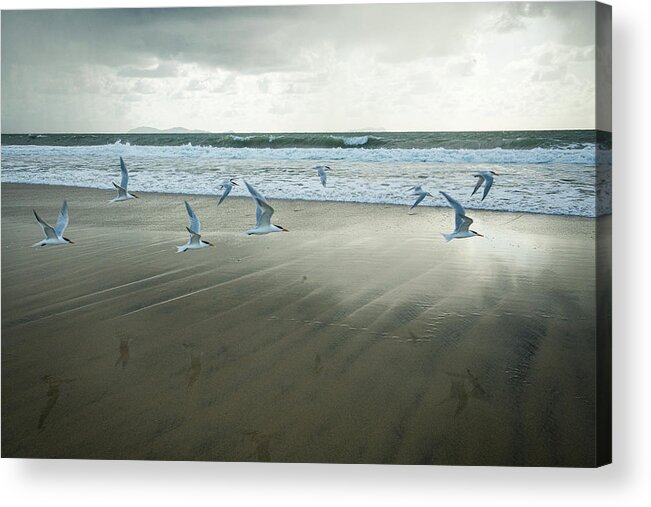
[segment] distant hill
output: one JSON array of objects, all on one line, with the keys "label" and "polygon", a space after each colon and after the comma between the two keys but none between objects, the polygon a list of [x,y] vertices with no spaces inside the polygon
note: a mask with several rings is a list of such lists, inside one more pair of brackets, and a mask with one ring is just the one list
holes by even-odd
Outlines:
[{"label": "distant hill", "polygon": [[209,133],[208,131],[198,130],[193,130],[182,127],[175,127],[163,130],[151,127],[143,126],[129,130],[128,133],[141,134],[190,134]]}]

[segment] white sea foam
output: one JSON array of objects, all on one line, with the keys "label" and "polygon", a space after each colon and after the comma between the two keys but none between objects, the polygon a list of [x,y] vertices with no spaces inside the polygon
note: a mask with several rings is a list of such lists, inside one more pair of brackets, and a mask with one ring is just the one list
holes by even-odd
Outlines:
[{"label": "white sea foam", "polygon": [[571,164],[594,165],[600,159],[609,159],[610,151],[604,153],[591,147],[580,149],[554,149],[536,148],[529,150],[503,149],[452,149],[442,148],[420,149],[389,149],[301,148],[214,148],[210,146],[195,146],[190,143],[180,146],[137,146],[118,140],[115,144],[95,146],[55,146],[15,145],[2,147],[2,152],[8,156],[37,154],[46,155],[64,155],[69,153],[78,156],[105,156],[115,153],[136,157],[189,158],[210,158],[220,160],[337,160],[341,161],[448,164],[453,163],[482,164]]},{"label": "white sea foam", "polygon": [[[119,176],[119,155],[124,158],[130,170],[130,190],[200,194],[217,194],[219,182],[228,177],[246,178],[271,198],[281,198],[403,204],[413,204],[413,198],[405,188],[418,183],[438,197],[425,199],[422,205],[447,206],[438,196],[438,189],[454,194],[467,208],[590,216],[610,212],[610,152],[599,153],[600,171],[595,171],[595,149],[555,150],[538,149],[526,150],[377,149],[243,148],[217,148],[194,146],[135,146],[117,143],[103,146],[2,146],[2,182],[57,184],[112,189],[111,182]],[[473,174],[480,170],[493,170],[500,173],[487,199],[483,203],[478,195],[470,197],[475,180]],[[327,186],[324,190],[311,168],[316,160],[332,166]],[[247,195],[240,187],[235,187],[231,195]]]},{"label": "white sea foam", "polygon": [[355,136],[351,137],[330,135],[330,138],[338,141],[342,141],[346,146],[362,146],[369,142],[369,136],[366,135],[362,136]]}]

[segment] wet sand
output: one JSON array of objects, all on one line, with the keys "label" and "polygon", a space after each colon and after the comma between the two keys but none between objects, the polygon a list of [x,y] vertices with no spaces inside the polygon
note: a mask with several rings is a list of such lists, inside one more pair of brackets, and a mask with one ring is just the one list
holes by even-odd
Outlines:
[{"label": "wet sand", "polygon": [[[407,207],[275,200],[274,221],[291,232],[252,238],[241,234],[256,222],[251,199],[229,198],[219,208],[215,196],[187,196],[201,220],[204,237],[218,246],[177,255],[174,247],[187,241],[183,195],[146,194],[127,203],[109,204],[113,191],[2,184],[2,456],[11,457],[428,464],[587,466],[595,465],[595,219],[472,211],[473,228],[487,237],[445,242],[440,233],[454,228],[451,209],[418,208],[409,216]],[[42,235],[31,208],[53,224],[63,199],[69,200],[70,222],[66,234],[76,245],[30,248]]]}]

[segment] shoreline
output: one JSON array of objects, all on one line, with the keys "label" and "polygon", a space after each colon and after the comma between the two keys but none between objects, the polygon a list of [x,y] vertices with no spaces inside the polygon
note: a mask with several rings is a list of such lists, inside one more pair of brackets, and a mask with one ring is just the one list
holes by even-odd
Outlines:
[{"label": "shoreline", "polygon": [[[596,220],[611,216],[612,212],[596,216],[574,215],[557,213],[542,213],[530,211],[491,210],[472,208],[466,205],[465,208],[475,214],[489,214],[518,215]],[[298,203],[319,203],[331,205],[356,205],[376,207],[405,208],[409,211],[410,204],[354,201],[318,200],[273,197],[268,199],[273,202]],[[102,188],[94,187],[64,185],[44,183],[1,182],[1,186],[49,187],[54,189],[87,190],[105,192],[109,194],[115,194],[115,189],[111,187]],[[132,191],[142,195],[180,197],[219,198],[222,193],[192,193],[170,192],[149,192],[137,190]],[[451,209],[451,206],[438,206],[420,203],[416,209],[440,210]],[[250,200],[251,196],[229,195],[227,199],[244,200]]]}]

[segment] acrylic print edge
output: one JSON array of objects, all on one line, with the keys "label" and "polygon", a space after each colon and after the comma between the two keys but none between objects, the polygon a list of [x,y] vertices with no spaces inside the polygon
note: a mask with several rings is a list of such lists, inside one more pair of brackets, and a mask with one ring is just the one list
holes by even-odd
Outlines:
[{"label": "acrylic print edge", "polygon": [[[608,213],[597,218],[595,244],[596,266],[596,377],[596,448],[595,465],[598,467],[612,463],[612,227],[612,215]],[[612,138],[612,6],[595,1],[595,125],[598,134],[604,132],[608,138]],[[599,187],[604,180],[598,176],[604,171],[612,169],[611,160],[601,160],[596,156],[597,163],[595,184]],[[612,149],[603,151],[612,158]],[[611,188],[604,189],[610,197]],[[608,185],[612,185],[608,177]],[[599,149],[598,141],[595,146]]]}]

